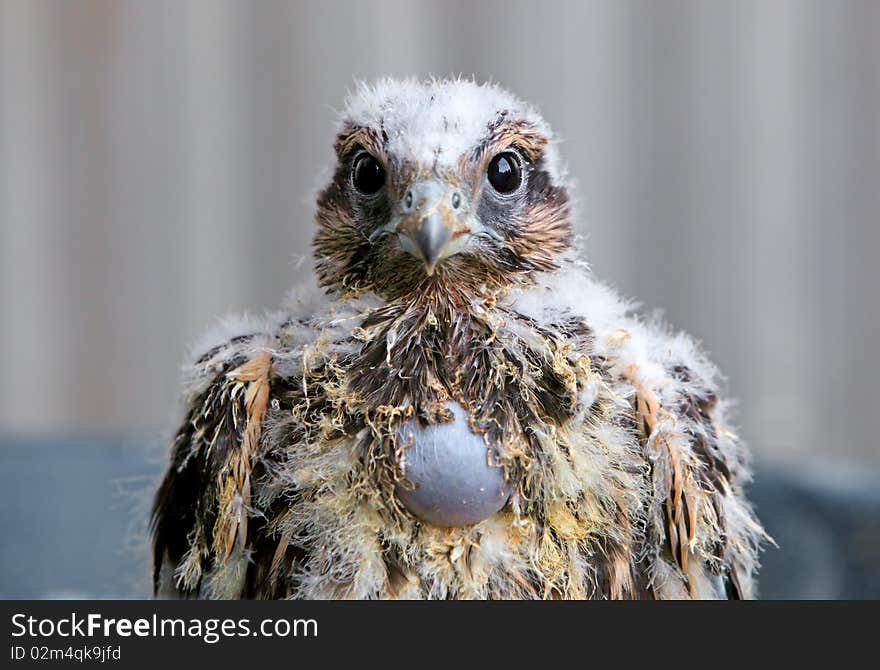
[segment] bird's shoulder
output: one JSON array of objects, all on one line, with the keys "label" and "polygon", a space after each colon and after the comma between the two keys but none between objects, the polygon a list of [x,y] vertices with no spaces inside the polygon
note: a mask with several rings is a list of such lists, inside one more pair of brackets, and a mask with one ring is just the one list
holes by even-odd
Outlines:
[{"label": "bird's shoulder", "polygon": [[602,362],[604,368],[616,380],[629,383],[632,387],[643,386],[670,400],[685,386],[697,394],[717,393],[723,390],[724,380],[719,370],[709,359],[695,340],[685,332],[674,330],[660,318],[646,318],[639,312],[637,304],[627,299],[608,285],[596,279],[584,264],[572,261],[555,271],[537,274],[535,282],[511,293],[506,302],[508,308],[544,327],[572,320],[582,323],[590,337],[581,339],[588,345],[588,354]]},{"label": "bird's shoulder", "polygon": [[[255,528],[249,515],[256,501],[266,453],[266,426],[275,414],[285,413],[280,403],[290,404],[299,391],[304,368],[317,360],[332,361],[343,354],[351,339],[345,335],[360,310],[368,309],[365,301],[341,302],[312,289],[294,290],[282,309],[257,316],[248,315],[226,316],[200,338],[183,365],[183,416],[171,445],[171,462],[154,500],[153,515],[154,577],[157,590],[168,593],[207,594],[216,597],[239,597],[252,582],[245,548],[254,542],[269,541],[265,529]],[[257,568],[275,573],[275,561]]]},{"label": "bird's shoulder", "polygon": [[614,393],[629,406],[650,475],[652,491],[648,525],[652,545],[660,551],[652,565],[652,578],[657,594],[665,597],[718,597],[727,594],[750,597],[757,549],[766,536],[742,492],[751,475],[747,450],[731,428],[730,403],[726,398],[724,378],[693,337],[673,330],[659,318],[645,318],[614,290],[596,280],[584,266],[573,264],[546,275],[513,297],[512,308],[540,323],[549,324],[563,317],[580,319],[589,330],[588,355],[600,367]]}]

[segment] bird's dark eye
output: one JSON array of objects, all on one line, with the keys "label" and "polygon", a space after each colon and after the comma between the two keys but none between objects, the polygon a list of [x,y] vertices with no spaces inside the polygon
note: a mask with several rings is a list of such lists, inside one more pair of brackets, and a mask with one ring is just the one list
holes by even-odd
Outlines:
[{"label": "bird's dark eye", "polygon": [[364,194],[373,194],[380,190],[385,182],[385,172],[382,166],[376,158],[369,154],[364,153],[357,158],[354,165],[352,180],[355,187],[358,191]]},{"label": "bird's dark eye", "polygon": [[513,152],[507,151],[499,154],[494,157],[489,164],[487,172],[487,177],[489,182],[495,190],[501,193],[510,193],[518,189],[522,181],[522,170],[519,156]]}]

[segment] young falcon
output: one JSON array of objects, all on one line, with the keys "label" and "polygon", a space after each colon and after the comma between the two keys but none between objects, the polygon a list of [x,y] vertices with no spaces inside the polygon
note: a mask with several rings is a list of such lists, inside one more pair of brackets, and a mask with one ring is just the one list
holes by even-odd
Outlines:
[{"label": "young falcon", "polygon": [[568,191],[551,130],[535,110],[495,86],[459,81],[384,81],[357,89],[347,102],[335,143],[336,169],[318,199],[314,257],[319,290],[295,292],[285,309],[262,318],[231,321],[207,340],[186,369],[187,418],[174,439],[169,469],[154,500],[153,533],[156,589],[162,593],[219,598],[751,598],[757,554],[764,533],[742,492],[749,475],[746,454],[727,424],[717,371],[689,338],[634,315],[627,303],[594,279],[573,248]]}]

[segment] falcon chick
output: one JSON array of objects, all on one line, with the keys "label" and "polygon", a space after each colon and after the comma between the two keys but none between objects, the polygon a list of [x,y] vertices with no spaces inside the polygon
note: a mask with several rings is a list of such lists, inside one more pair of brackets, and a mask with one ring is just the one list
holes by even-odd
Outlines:
[{"label": "falcon chick", "polygon": [[745,450],[726,424],[726,405],[719,397],[719,373],[690,338],[633,314],[630,305],[593,278],[573,246],[568,189],[552,132],[536,111],[498,87],[466,81],[385,81],[359,87],[348,99],[335,143],[336,170],[318,198],[314,258],[319,289],[295,292],[284,309],[261,318],[233,319],[207,338],[185,370],[186,419],[173,441],[170,467],[156,495],[152,519],[155,587],[160,593],[218,598],[752,598],[758,550],[765,535],[742,491],[750,475]]}]

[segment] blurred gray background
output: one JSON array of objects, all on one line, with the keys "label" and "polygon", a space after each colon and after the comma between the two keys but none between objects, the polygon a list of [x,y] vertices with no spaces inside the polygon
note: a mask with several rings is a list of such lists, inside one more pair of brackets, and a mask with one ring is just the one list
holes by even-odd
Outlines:
[{"label": "blurred gray background", "polygon": [[354,80],[385,75],[465,74],[499,82],[539,106],[561,137],[581,204],[577,229],[584,237],[596,273],[700,338],[729,377],[730,392],[739,399],[742,431],[759,463],[754,498],[782,548],[767,553],[764,594],[776,597],[880,597],[880,499],[875,492],[880,450],[875,436],[880,328],[880,2],[806,0],[590,2],[327,2],[148,2],[0,0],[0,364],[5,381],[0,387],[0,595],[140,595],[143,548],[138,544],[146,498],[164,458],[164,438],[177,415],[177,367],[192,339],[226,311],[271,308],[311,267],[294,259],[310,253],[312,197],[330,161],[335,111]]}]

